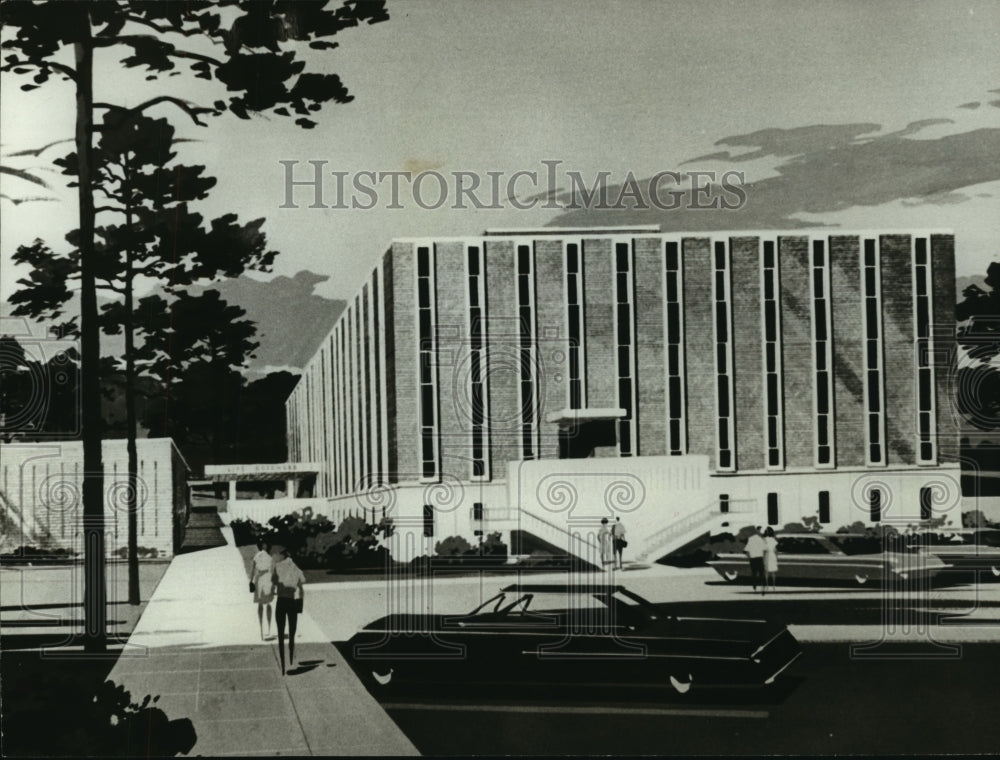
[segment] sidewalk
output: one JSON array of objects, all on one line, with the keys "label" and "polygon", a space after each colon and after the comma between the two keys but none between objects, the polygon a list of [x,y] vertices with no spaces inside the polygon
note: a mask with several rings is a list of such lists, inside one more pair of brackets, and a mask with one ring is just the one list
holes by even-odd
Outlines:
[{"label": "sidewalk", "polygon": [[262,642],[241,556],[233,544],[230,528],[223,529],[228,545],[175,557],[135,628],[109,678],[129,690],[133,701],[141,701],[145,695],[161,695],[157,704],[170,719],[191,718],[198,738],[190,755],[418,755],[417,750],[364,687],[309,614],[307,597],[305,613],[299,616],[295,669],[281,677],[275,641]]}]

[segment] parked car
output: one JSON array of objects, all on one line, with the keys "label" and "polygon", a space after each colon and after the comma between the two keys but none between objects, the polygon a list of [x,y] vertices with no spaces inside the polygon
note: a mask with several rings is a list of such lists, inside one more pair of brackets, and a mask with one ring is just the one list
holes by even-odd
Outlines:
[{"label": "parked car", "polygon": [[649,601],[619,585],[509,585],[467,614],[449,615],[390,614],[364,627],[343,648],[353,667],[373,690],[388,689],[401,681],[415,683],[469,682],[486,687],[492,684],[617,684],[662,686],[682,694],[704,686],[762,686],[770,684],[800,656],[800,645],[784,625],[763,620],[681,617],[661,614]]},{"label": "parked car", "polygon": [[992,528],[968,528],[933,532],[929,531],[909,536],[911,548],[916,548],[933,555],[957,570],[970,571],[977,571],[976,578],[987,580],[991,579],[1000,580],[1000,529]]},{"label": "parked car", "polygon": [[[877,585],[888,579],[911,580],[934,577],[947,567],[945,562],[932,554],[909,549],[901,538],[892,538],[889,551],[879,538],[865,535],[843,534],[813,534],[791,533],[777,535],[778,580],[811,583],[819,585],[848,582],[860,585]],[[740,553],[723,553],[707,563],[715,569],[723,579],[729,582],[750,582],[751,576],[747,555]]]}]

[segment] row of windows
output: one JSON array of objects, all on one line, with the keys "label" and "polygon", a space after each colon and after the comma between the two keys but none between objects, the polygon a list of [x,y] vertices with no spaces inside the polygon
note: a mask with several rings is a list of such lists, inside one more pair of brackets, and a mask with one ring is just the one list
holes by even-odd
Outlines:
[{"label": "row of windows", "polygon": [[762,303],[764,339],[763,350],[765,403],[764,418],[766,434],[766,462],[768,468],[780,469],[783,465],[782,385],[780,303],[779,283],[780,279],[774,241],[763,241],[762,250]]},{"label": "row of windows", "polygon": [[[288,405],[289,453],[294,459],[333,460],[332,472],[324,473],[322,491],[349,493],[365,475],[380,473],[387,464],[383,455],[383,394],[381,296],[376,275],[338,324]],[[861,278],[866,454],[869,465],[886,464],[886,422],[879,240],[862,239]],[[812,240],[809,253],[812,327],[816,466],[833,466],[835,460],[831,317],[830,259],[825,240]],[[776,470],[784,467],[780,257],[774,240],[761,240],[761,292],[765,465]],[[667,452],[686,454],[686,390],[683,258],[679,241],[664,241],[663,328]],[[436,355],[436,306],[433,246],[418,246],[416,282],[420,388],[420,456],[422,476],[433,479],[440,473]],[[717,462],[720,470],[735,470],[731,265],[728,241],[712,241],[714,350],[717,412]],[[615,353],[618,403],[627,412],[618,425],[622,456],[637,454],[634,253],[628,243],[616,242],[613,248]],[[485,250],[471,243],[468,252],[468,313],[471,347],[469,391],[472,400],[471,471],[473,477],[489,477],[488,397],[486,355]],[[932,312],[928,238],[912,240],[913,310],[917,343],[916,389],[919,463],[935,462],[934,377],[931,338]],[[515,261],[522,457],[537,458],[538,427],[534,250],[530,244],[517,244]],[[564,243],[569,407],[583,409],[587,406],[584,267],[583,241]]]},{"label": "row of windows", "polygon": [[585,359],[584,269],[581,243],[567,243],[565,253],[566,299],[567,307],[567,325],[568,401],[568,409],[581,409],[586,406]]},{"label": "row of windows", "polygon": [[913,258],[914,288],[915,335],[917,343],[917,402],[919,444],[918,461],[932,464],[935,460],[935,430],[934,377],[933,373],[931,335],[932,313],[930,287],[930,276],[927,245],[927,238],[915,238]]},{"label": "row of windows", "polygon": [[521,444],[522,458],[526,460],[534,459],[536,455],[537,426],[535,388],[535,298],[534,253],[531,246],[524,244],[517,246],[516,263],[516,288],[517,294],[519,381],[521,412]]},{"label": "row of windows", "polygon": [[469,353],[469,385],[471,416],[471,474],[473,478],[488,478],[488,459],[487,410],[488,390],[486,374],[487,358],[486,352],[485,281],[483,252],[479,246],[468,246],[466,250],[467,278]]},{"label": "row of windows", "polygon": [[815,460],[817,467],[832,466],[834,462],[833,403],[832,342],[830,332],[830,300],[828,255],[824,241],[815,239],[812,243],[812,300],[814,380],[815,439],[816,443]]},{"label": "row of windows", "polygon": [[616,366],[618,397],[618,404],[625,412],[625,416],[618,421],[618,439],[620,456],[627,457],[636,454],[635,395],[635,363],[634,340],[632,261],[632,252],[628,243],[616,243],[615,248],[615,296],[614,329],[616,337]]},{"label": "row of windows", "polygon": [[867,415],[866,435],[867,443],[867,463],[873,465],[885,464],[884,430],[885,426],[882,374],[883,339],[881,325],[881,300],[880,253],[877,240],[868,238],[864,241],[862,274],[863,282],[863,320],[865,355],[865,379],[864,394],[866,399]]},{"label": "row of windows", "polygon": [[[873,488],[868,491],[868,500],[869,520],[876,523],[882,521],[882,512],[883,498],[882,490],[878,488]],[[933,487],[922,487],[919,492],[920,520],[930,520],[933,516]],[[830,491],[823,490],[818,492],[818,521],[822,524],[829,524],[831,520],[831,506]],[[779,495],[773,491],[766,495],[767,525],[776,526],[780,524],[779,515]],[[730,494],[720,494],[719,498],[720,512],[725,514],[730,512]]]},{"label": "row of windows", "polygon": [[717,388],[717,466],[719,470],[735,470],[733,393],[732,380],[732,365],[730,275],[730,261],[728,243],[716,240],[713,247],[714,275],[713,282],[714,304],[715,354]]},{"label": "row of windows", "polygon": [[666,242],[664,253],[665,274],[664,289],[664,323],[667,401],[667,448],[670,455],[682,455],[687,451],[685,412],[686,408],[684,340],[683,265],[676,242]]},{"label": "row of windows", "polygon": [[436,323],[435,271],[432,248],[420,245],[417,249],[416,281],[417,285],[419,411],[421,477],[427,479],[437,478],[439,474],[439,453],[437,401],[438,380],[437,375],[435,321]]}]

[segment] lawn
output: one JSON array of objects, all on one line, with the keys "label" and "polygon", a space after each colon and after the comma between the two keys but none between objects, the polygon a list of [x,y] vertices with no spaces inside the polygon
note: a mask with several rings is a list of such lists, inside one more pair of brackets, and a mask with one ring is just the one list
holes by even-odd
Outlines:
[{"label": "lawn", "polygon": [[[131,606],[127,602],[127,577],[123,563],[108,563],[108,607],[109,653],[105,656],[85,655],[75,639],[82,626],[82,567],[76,565],[48,567],[4,566],[0,572],[0,695],[3,756],[83,756],[100,750],[100,722],[111,719],[105,708],[94,705],[94,697],[116,661],[119,652],[146,605]],[[140,593],[143,600],[149,599],[170,563],[152,560],[140,564]]]}]

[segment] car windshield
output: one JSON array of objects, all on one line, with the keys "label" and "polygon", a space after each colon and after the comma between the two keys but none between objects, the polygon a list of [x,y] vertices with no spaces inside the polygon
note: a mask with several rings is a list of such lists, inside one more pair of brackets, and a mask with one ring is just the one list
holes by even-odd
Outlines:
[{"label": "car windshield", "polygon": [[655,612],[649,602],[638,595],[619,586],[566,586],[562,587],[526,586],[506,588],[498,594],[486,600],[465,617],[498,615],[513,620],[552,613],[565,613],[582,621],[596,622],[608,619],[633,627],[656,619]]}]

